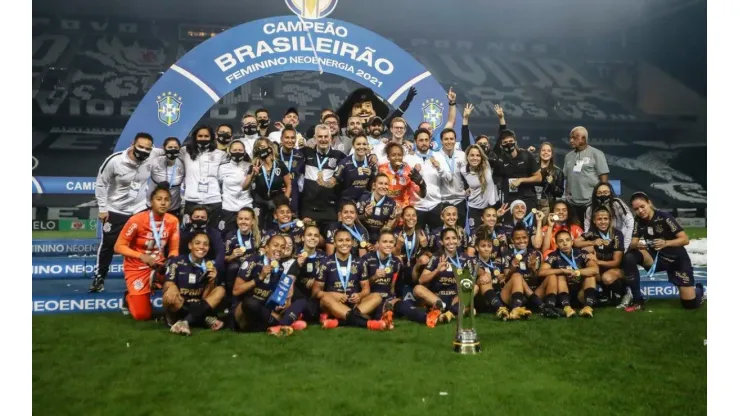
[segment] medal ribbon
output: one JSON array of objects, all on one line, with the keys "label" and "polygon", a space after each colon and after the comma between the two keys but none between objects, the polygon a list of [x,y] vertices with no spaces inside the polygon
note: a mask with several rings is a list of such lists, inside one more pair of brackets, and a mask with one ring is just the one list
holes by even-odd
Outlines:
[{"label": "medal ribbon", "polygon": [[267,192],[269,193],[271,189],[275,176],[275,172],[276,170],[274,164],[271,170],[271,172],[269,182],[268,180],[266,170],[264,166],[261,167],[263,176],[264,177],[267,188]]},{"label": "medal ribbon", "polygon": [[320,175],[324,165],[325,165],[328,160],[328,155],[325,155],[323,159],[323,161],[318,152],[317,151],[316,158],[317,156],[317,165]]},{"label": "medal ribbon", "polygon": [[411,260],[412,254],[416,244],[416,233],[414,230],[413,235],[413,236],[411,241],[408,240],[408,235],[404,232],[403,234],[404,236],[405,252],[406,250],[407,260],[409,263]]},{"label": "medal ribbon", "polygon": [[178,160],[179,159],[176,159],[172,167],[172,171],[170,175],[169,182],[170,188],[176,187],[173,184],[175,174],[177,170]]},{"label": "medal ribbon", "polygon": [[442,153],[446,160],[448,166],[453,174],[454,174],[455,163],[454,154],[454,149],[453,151],[453,156],[448,156],[443,150]]},{"label": "medal ribbon", "polygon": [[[358,168],[357,162],[355,156],[355,154],[353,154],[352,157],[352,161],[355,168]],[[363,166],[361,167],[367,168],[368,166],[368,161],[366,156],[363,161]]]},{"label": "medal ribbon", "polygon": [[154,219],[153,211],[150,210],[149,214],[150,220],[150,225],[152,232],[153,238],[157,247],[160,252],[162,252],[161,238],[164,231],[165,219],[163,215],[159,230],[157,231],[156,227],[156,223]]},{"label": "medal ribbon", "polygon": [[[263,264],[266,265],[270,265],[270,263],[271,263],[267,257],[268,256],[263,256]],[[275,273],[279,272],[280,265],[278,261],[278,266],[274,268],[273,269],[273,273]]]},{"label": "medal ribbon", "polygon": [[432,156],[429,151],[424,155],[425,154],[421,154],[417,149],[416,154],[416,155],[420,157],[422,159],[423,163]]},{"label": "medal ribbon", "polygon": [[289,228],[296,224],[297,220],[296,220],[283,224],[279,224],[279,226],[280,230],[284,230]]},{"label": "medal ribbon", "polygon": [[377,255],[379,265],[378,268],[382,267],[383,268],[385,269],[390,267],[391,265],[392,255],[389,254],[387,260],[385,264],[384,265],[381,259],[380,254],[379,252],[376,252],[376,257]]},{"label": "medal ribbon", "polygon": [[201,260],[201,263],[199,264],[194,261],[191,254],[189,254],[188,257],[190,262],[195,265],[199,267],[202,271],[204,274],[207,270],[206,265],[204,260]]},{"label": "medal ribbon", "polygon": [[342,225],[352,236],[354,238],[359,242],[365,241],[364,240],[362,234],[358,231],[356,225],[353,225],[351,230],[347,225],[343,224]]},{"label": "medal ribbon", "polygon": [[490,263],[485,261],[479,256],[478,258],[481,263],[488,269],[490,273],[493,273],[493,270],[496,269],[496,268],[491,260]]},{"label": "medal ribbon", "polygon": [[374,206],[375,207],[381,206],[384,201],[386,197],[384,195],[379,201],[375,202],[375,193],[371,194],[371,202]]},{"label": "medal ribbon", "polygon": [[574,269],[572,270],[576,270],[580,269],[578,268],[575,260],[573,255],[573,251],[571,251],[571,255],[569,259],[564,253],[563,253],[559,251],[561,258],[562,258]]},{"label": "medal ribbon", "polygon": [[524,217],[523,222],[527,227],[528,228],[532,228],[533,223],[534,219],[534,215],[531,211],[527,216]]},{"label": "medal ribbon", "polygon": [[280,154],[280,158],[282,162],[286,164],[289,174],[290,173],[291,173],[294,154],[293,150],[291,150],[289,161],[286,163],[286,161],[283,157],[283,153],[281,150]]},{"label": "medal ribbon", "polygon": [[337,274],[339,278],[341,284],[345,292],[346,292],[351,272],[352,255],[350,254],[348,258],[346,272],[347,270],[346,276],[342,273],[339,261],[336,254],[334,255],[337,269]]},{"label": "medal ribbon", "polygon": [[459,255],[457,253],[454,260],[452,257],[448,257],[448,259],[457,269],[461,269],[462,268],[461,263],[459,259]]},{"label": "medal ribbon", "polygon": [[659,258],[659,252],[656,252],[656,257],[655,255],[654,261],[647,274],[648,278],[652,279],[657,267],[658,262]]},{"label": "medal ribbon", "polygon": [[[241,248],[245,248],[244,241],[242,237],[241,233],[238,229],[237,232],[237,237],[239,245]],[[251,242],[251,231],[248,235]]]},{"label": "medal ribbon", "polygon": [[601,233],[601,231],[598,231],[598,232],[602,239],[606,241],[610,241],[610,234],[608,232],[605,234]]}]

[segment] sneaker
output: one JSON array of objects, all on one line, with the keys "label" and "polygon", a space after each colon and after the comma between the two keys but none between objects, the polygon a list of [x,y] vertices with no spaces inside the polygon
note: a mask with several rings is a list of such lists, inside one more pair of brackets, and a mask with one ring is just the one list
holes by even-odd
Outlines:
[{"label": "sneaker", "polygon": [[322,323],[328,319],[329,319],[328,314],[326,313],[321,313],[319,317],[319,323]]},{"label": "sneaker", "polygon": [[454,320],[455,316],[451,311],[447,311],[445,312],[439,316],[438,321],[440,323],[448,323]]},{"label": "sneaker", "polygon": [[217,317],[213,316],[209,316],[205,318],[205,322],[213,331],[217,331],[221,329],[224,325],[224,322],[218,319]]},{"label": "sneaker", "polygon": [[431,328],[435,327],[442,312],[438,309],[432,309],[427,313],[426,322],[427,327]]},{"label": "sneaker", "polygon": [[394,329],[393,318],[393,305],[389,302],[385,302],[383,306],[383,311],[382,315],[381,320],[385,322],[387,329],[390,330]]},{"label": "sneaker", "polygon": [[170,332],[181,335],[190,336],[191,334],[188,322],[184,320],[179,320],[181,321],[177,321],[170,329]]},{"label": "sneaker", "polygon": [[565,313],[565,317],[568,318],[569,318],[573,317],[576,313],[574,309],[569,305],[568,305],[563,308],[563,312]]},{"label": "sneaker", "polygon": [[624,309],[627,312],[632,312],[639,311],[643,308],[643,304],[641,303],[633,303],[633,304],[629,306]]},{"label": "sneaker", "polygon": [[519,307],[512,309],[509,315],[510,319],[516,320],[523,319],[528,319],[532,312],[527,309],[523,307]]},{"label": "sneaker", "polygon": [[89,288],[89,293],[99,293],[104,291],[104,278],[100,276],[95,276]]},{"label": "sneaker", "polygon": [[121,313],[125,316],[126,316],[130,315],[130,311],[128,307],[128,304],[127,297],[124,293],[122,304],[120,310],[121,308]]},{"label": "sneaker", "polygon": [[267,331],[269,335],[275,336],[278,337],[283,337],[292,335],[294,331],[292,327],[288,326],[271,326],[273,327],[269,327]]},{"label": "sneaker", "polygon": [[618,309],[624,309],[628,307],[632,301],[633,300],[633,296],[630,288],[628,286],[625,293],[622,297],[621,302],[615,307]]},{"label": "sneaker", "polygon": [[290,326],[293,330],[298,331],[300,331],[306,329],[307,325],[306,321],[300,320],[295,320]]},{"label": "sneaker", "polygon": [[554,307],[550,306],[544,306],[542,309],[542,313],[543,317],[556,319],[557,318],[561,317],[561,314]]},{"label": "sneaker", "polygon": [[338,327],[340,322],[336,319],[326,319],[322,321],[322,329],[333,329]]},{"label": "sneaker", "polygon": [[496,317],[502,320],[503,321],[507,321],[509,318],[509,310],[504,306],[500,306],[496,312]]},{"label": "sneaker", "polygon": [[707,300],[707,296],[706,291],[701,283],[697,283],[695,286],[697,296],[701,296],[701,304],[702,304]]},{"label": "sneaker", "polygon": [[579,312],[579,316],[583,317],[592,318],[593,318],[593,309],[589,306],[584,306]]},{"label": "sneaker", "polygon": [[367,328],[372,331],[384,331],[388,329],[385,322],[382,320],[369,320],[367,324]]}]

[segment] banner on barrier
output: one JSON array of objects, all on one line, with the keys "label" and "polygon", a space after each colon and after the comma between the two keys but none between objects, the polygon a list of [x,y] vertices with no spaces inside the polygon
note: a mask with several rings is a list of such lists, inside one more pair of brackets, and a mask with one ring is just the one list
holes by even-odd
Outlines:
[{"label": "banner on barrier", "polygon": [[[122,293],[98,293],[94,294],[88,294],[57,296],[34,296],[32,299],[32,310],[33,314],[46,314],[61,313],[84,312],[109,312],[120,311],[122,303]],[[162,299],[161,295],[155,295],[153,302],[154,309],[161,309],[162,305]]]},{"label": "banner on barrier", "polygon": [[[72,257],[68,258],[61,257],[57,258],[32,258],[32,279],[76,279],[89,277],[93,276],[96,263],[96,257]],[[110,266],[107,278],[123,278],[123,264],[121,256],[115,256]]]},{"label": "banner on barrier", "polygon": [[99,241],[95,239],[82,239],[68,240],[34,240],[32,243],[32,255],[56,256],[73,255],[96,255],[99,244]]},{"label": "banner on barrier", "polygon": [[45,193],[52,194],[94,194],[96,177],[56,177],[40,176],[38,177],[32,177],[32,194],[41,194]]}]

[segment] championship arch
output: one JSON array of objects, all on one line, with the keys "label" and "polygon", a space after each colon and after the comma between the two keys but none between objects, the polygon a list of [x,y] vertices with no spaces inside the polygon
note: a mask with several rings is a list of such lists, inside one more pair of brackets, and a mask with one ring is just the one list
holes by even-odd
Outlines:
[{"label": "championship arch", "polygon": [[[155,145],[160,145],[166,137],[185,138],[204,114],[223,97],[238,87],[264,76],[287,71],[325,71],[357,82],[373,91],[392,106],[403,99],[407,90],[413,86],[417,89],[417,97],[403,116],[412,127],[426,120],[436,129],[443,125],[448,111],[446,91],[416,59],[394,43],[364,28],[335,19],[305,20],[294,15],[268,18],[246,23],[227,30],[195,47],[169,68],[152,87],[139,104],[127,123],[116,145],[115,151],[125,150],[138,132],[149,132],[155,139]],[[457,125],[461,125],[461,117],[458,111]]]}]

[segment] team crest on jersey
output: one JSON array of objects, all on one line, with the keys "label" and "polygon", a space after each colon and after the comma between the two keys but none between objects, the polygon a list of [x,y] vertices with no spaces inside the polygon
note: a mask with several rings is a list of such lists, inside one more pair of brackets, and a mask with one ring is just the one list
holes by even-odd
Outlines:
[{"label": "team crest on jersey", "polygon": [[135,280],[134,285],[133,285],[135,290],[138,290],[136,291],[143,289],[144,285],[142,281],[140,279],[136,279],[138,280]]},{"label": "team crest on jersey", "polygon": [[103,232],[108,233],[111,231],[111,223],[107,222],[105,222],[103,226]]},{"label": "team crest on jersey", "polygon": [[355,274],[358,273],[357,266],[358,265],[353,264],[351,268],[351,273]]},{"label": "team crest on jersey", "polygon": [[280,176],[281,172],[280,168],[276,168],[275,170],[275,174],[276,176]]},{"label": "team crest on jersey", "polygon": [[329,167],[332,169],[336,168],[336,166],[337,160],[334,158],[330,158],[328,162]]},{"label": "team crest on jersey", "polygon": [[338,0],[285,0],[286,4],[292,12],[304,19],[312,19],[312,20],[324,18],[330,15],[336,7]]},{"label": "team crest on jersey", "polygon": [[654,227],[647,227],[647,234],[651,236],[654,235],[653,228]]},{"label": "team crest on jersey", "polygon": [[219,230],[223,231],[225,228],[225,222],[224,220],[220,220],[218,226]]},{"label": "team crest on jersey", "polygon": [[386,206],[382,208],[382,215],[388,215],[390,210],[389,207]]},{"label": "team crest on jersey", "polygon": [[422,103],[423,122],[428,122],[431,126],[432,131],[436,130],[442,123],[443,111],[443,107],[442,103],[438,100],[434,99],[428,99]]},{"label": "team crest on jersey", "polygon": [[175,93],[167,92],[157,96],[158,119],[168,127],[176,123],[180,118],[180,112],[182,104],[182,97]]},{"label": "team crest on jersey", "polygon": [[658,234],[663,233],[664,230],[662,224],[656,224],[655,229],[655,230]]}]

